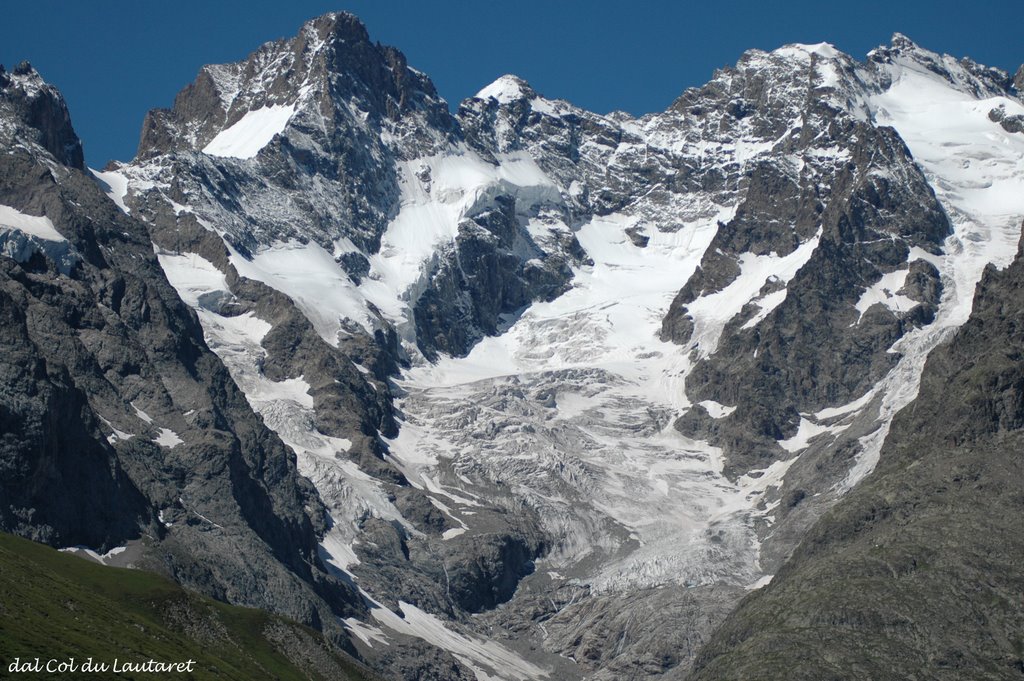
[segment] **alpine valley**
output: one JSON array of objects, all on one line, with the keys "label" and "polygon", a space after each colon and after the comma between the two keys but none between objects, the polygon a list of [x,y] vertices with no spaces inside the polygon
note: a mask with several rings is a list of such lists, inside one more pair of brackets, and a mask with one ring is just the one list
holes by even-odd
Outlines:
[{"label": "alpine valley", "polygon": [[[270,679],[282,676],[247,651],[207,598],[266,611],[260,642],[310,678],[549,681],[643,679],[1021,679],[1024,661],[1024,265],[1018,248],[1024,213],[1024,77],[928,51],[900,34],[859,61],[824,43],[748,52],[660,113],[599,115],[542,95],[516,76],[504,75],[452,109],[397,49],[374,43],[356,16],[335,12],[307,22],[292,38],[265,44],[241,63],[205,66],[168,109],[148,113],[134,160],[89,170],[62,96],[25,62],[0,76],[0,529],[105,563],[160,573],[194,595],[155,609],[156,630],[235,650]],[[27,641],[12,595],[28,588],[9,566],[0,577],[0,639]],[[67,569],[57,579],[74,611],[76,571]],[[198,678],[217,678],[216,661],[199,661]]]}]

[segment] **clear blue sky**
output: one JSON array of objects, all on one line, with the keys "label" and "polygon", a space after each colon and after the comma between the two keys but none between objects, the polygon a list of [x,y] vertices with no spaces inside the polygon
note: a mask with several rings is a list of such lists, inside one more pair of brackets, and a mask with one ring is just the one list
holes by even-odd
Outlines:
[{"label": "clear blue sky", "polygon": [[240,60],[266,40],[294,35],[304,20],[331,10],[348,9],[363,18],[373,39],[401,48],[413,66],[431,75],[441,94],[453,105],[504,73],[515,73],[529,80],[539,92],[601,112],[621,109],[640,114],[663,109],[686,88],[706,82],[715,68],[734,63],[746,48],[772,49],[786,43],[827,41],[858,58],[899,30],[927,48],[1014,71],[1024,60],[1024,0],[962,1],[851,0],[847,2],[758,0],[675,1],[547,0],[451,0],[444,2],[381,0],[347,0],[342,4],[303,0],[176,0],[172,2],[108,0],[104,2],[27,0],[0,4],[0,62],[9,68],[25,58],[65,93],[90,166],[101,167],[110,158],[125,160],[133,156],[144,114],[150,108],[170,105],[176,92],[192,80],[203,64]]}]

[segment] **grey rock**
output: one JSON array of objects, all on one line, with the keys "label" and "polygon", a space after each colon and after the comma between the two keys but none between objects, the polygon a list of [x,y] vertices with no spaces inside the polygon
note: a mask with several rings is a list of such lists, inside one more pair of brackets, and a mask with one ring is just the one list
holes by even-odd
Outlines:
[{"label": "grey rock", "polygon": [[1004,107],[1000,106],[990,110],[987,117],[992,121],[1000,124],[1001,127],[1008,132],[1015,133],[1024,132],[1024,115],[1007,115]]},{"label": "grey rock", "polygon": [[[362,599],[346,584],[329,575],[316,554],[325,510],[310,482],[298,474],[294,456],[254,413],[218,358],[207,348],[199,322],[164,278],[145,227],[119,210],[80,167],[74,144],[63,141],[54,154],[53,141],[72,128],[52,127],[67,115],[61,99],[29,67],[21,67],[0,94],[0,129],[10,152],[0,157],[0,203],[50,219],[79,259],[72,269],[47,260],[0,257],[0,307],[5,318],[2,361],[5,388],[0,396],[4,498],[0,527],[58,546],[85,545],[103,552],[145,535],[136,564],[167,574],[184,585],[229,602],[272,610],[321,629],[342,645],[348,645],[334,618],[364,612]],[[47,97],[52,103],[38,109],[58,116],[26,118],[20,106]]]},{"label": "grey rock", "polygon": [[1024,623],[1018,603],[1024,596],[1024,575],[1019,560],[1024,534],[1021,510],[1024,493],[1017,472],[1021,465],[1022,396],[1019,383],[1021,338],[1016,320],[1024,308],[1024,261],[1019,259],[1002,273],[990,268],[976,291],[973,315],[947,346],[939,348],[928,358],[918,399],[896,417],[875,472],[817,523],[770,585],[747,599],[731,614],[702,652],[692,679],[810,679],[833,678],[1010,679],[1019,677],[1023,661],[1015,639]]},{"label": "grey rock", "polygon": [[45,82],[27,61],[16,65],[9,75],[0,70],[0,115],[9,121],[19,124],[21,134],[26,135],[55,158],[59,163],[79,169],[84,169],[84,158],[81,142],[73,128],[65,101],[57,89]]},{"label": "grey rock", "polygon": [[[798,455],[780,445],[811,414],[865,395],[899,360],[893,344],[934,320],[943,291],[939,271],[916,254],[942,252],[951,223],[898,133],[859,114],[864,98],[887,87],[884,64],[908,60],[982,98],[1009,96],[1011,83],[1005,72],[928,53],[900,34],[861,65],[842,54],[750,51],[704,86],[687,90],[666,111],[636,119],[620,113],[601,116],[543,96],[521,79],[506,77],[507,97],[466,99],[453,117],[429,81],[396,50],[373,43],[358,19],[339,12],[309,22],[291,39],[266,44],[241,63],[205,67],[169,109],[148,115],[135,162],[109,166],[131,179],[128,219],[56,161],[64,126],[57,103],[39,122],[27,113],[31,71],[0,75],[15,133],[29,142],[26,154],[6,160],[2,200],[35,215],[48,215],[69,240],[62,252],[17,235],[5,243],[0,309],[10,320],[12,390],[5,396],[12,432],[2,462],[14,471],[7,525],[55,543],[81,536],[110,547],[141,528],[155,537],[140,561],[221,599],[275,609],[347,641],[335,617],[368,618],[369,599],[398,613],[400,600],[437,615],[458,635],[487,638],[552,669],[552,678],[682,678],[710,634],[742,598],[738,618],[776,589],[811,611],[788,575],[849,539],[828,513],[862,445],[880,427],[880,395],[856,413],[814,420],[846,430],[816,437]],[[594,218],[614,213],[630,221],[614,238],[635,255],[696,222],[722,221],[698,268],[671,302],[660,333],[692,360],[684,414],[632,395],[602,393],[626,379],[604,369],[585,367],[479,380],[442,395],[394,378],[408,364],[468,354],[482,338],[503,333],[533,301],[552,300],[572,287],[573,272],[593,265],[574,233]],[[435,251],[405,293],[405,318],[367,305],[369,319],[324,339],[295,299],[240,275],[245,261],[282,242],[321,246],[355,285],[372,280],[385,229],[399,211],[404,182],[429,196],[445,188],[425,158],[469,148],[481,164],[507,162],[508,153],[537,164],[555,186],[527,189],[502,181],[473,196],[452,240]],[[639,564],[637,582],[629,560],[640,542],[615,505],[636,509],[627,493],[606,496],[610,474],[578,453],[590,447],[615,460],[622,434],[676,466],[701,454],[666,445],[669,423],[682,435],[722,447],[726,476],[759,481],[773,463],[788,465],[784,480],[752,494],[750,515],[706,528],[707,559],[679,578],[676,565]],[[240,349],[205,328],[222,363],[206,349],[200,326],[162,279],[149,244],[168,256],[196,254],[224,274],[225,288],[201,295],[195,309],[203,320],[254,315],[271,328]],[[799,271],[767,277],[717,340],[709,342],[690,313],[697,301],[733,285],[749,257],[791,255],[816,240],[817,247]],[[468,673],[452,655],[388,630],[389,646],[354,644],[375,666],[400,678],[461,679]],[[289,124],[252,158],[226,158],[203,151],[225,129],[269,105],[294,109]],[[811,612],[778,635],[820,626],[910,631],[908,649],[925,650],[927,636],[886,614],[843,604],[822,619]],[[698,673],[757,648],[763,631],[731,619],[707,648]],[[1000,398],[972,397],[972,413],[1010,432],[1017,428],[1015,385],[1008,370],[989,382]],[[902,272],[911,307],[857,305],[865,291]],[[259,398],[259,384],[302,379],[314,406]],[[432,475],[390,455],[400,426],[425,433],[415,445]],[[95,493],[41,500],[40,486],[86,474]],[[340,571],[317,542],[330,527],[359,558]],[[970,654],[952,645],[916,656],[974,672]],[[65,456],[53,423],[89,443],[84,459]],[[776,586],[744,599],[750,574],[776,574]],[[901,480],[883,499],[891,506],[922,481]],[[912,572],[901,554],[869,574]],[[926,505],[921,490],[899,513],[909,518]],[[989,118],[1012,132],[1016,119],[997,108]],[[805,534],[821,545],[787,561]],[[745,563],[732,546],[755,541],[757,554]],[[586,355],[563,325],[551,337],[570,336],[564,351]],[[161,448],[162,427],[176,432],[184,442]],[[864,677],[875,648],[857,643]],[[296,448],[317,496],[284,443]],[[558,407],[576,404],[580,412],[563,419]],[[99,513],[108,493],[121,505]],[[802,583],[828,590],[814,573]],[[705,399],[735,409],[719,415]],[[253,397],[254,414],[235,381]],[[600,569],[625,565],[611,578]]]}]

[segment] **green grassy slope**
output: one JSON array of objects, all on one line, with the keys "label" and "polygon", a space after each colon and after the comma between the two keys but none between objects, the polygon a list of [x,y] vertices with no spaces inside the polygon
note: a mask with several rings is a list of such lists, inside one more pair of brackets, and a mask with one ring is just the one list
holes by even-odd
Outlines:
[{"label": "green grassy slope", "polygon": [[169,580],[144,571],[105,567],[8,534],[0,534],[0,678],[46,678],[47,674],[9,674],[9,666],[17,657],[23,661],[75,658],[77,665],[91,657],[96,662],[143,663],[151,659],[161,662],[195,661],[191,672],[158,674],[146,673],[73,673],[61,678],[214,679],[248,681],[259,679],[331,679],[369,681],[377,678],[342,653],[330,647],[318,632],[262,611],[227,605],[185,590]]}]

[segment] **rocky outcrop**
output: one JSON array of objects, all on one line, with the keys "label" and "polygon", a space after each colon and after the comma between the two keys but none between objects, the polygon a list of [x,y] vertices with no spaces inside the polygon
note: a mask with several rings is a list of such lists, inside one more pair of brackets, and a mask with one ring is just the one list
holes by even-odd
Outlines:
[{"label": "rocky outcrop", "polygon": [[[430,275],[429,284],[417,300],[413,310],[419,347],[428,359],[436,360],[439,352],[457,356],[465,356],[482,337],[498,335],[517,312],[536,300],[549,301],[565,291],[571,278],[570,261],[566,254],[559,253],[549,257],[519,227],[514,196],[501,195],[495,198],[494,207],[461,222],[450,252],[442,254],[436,271]],[[564,248],[571,252],[579,248],[570,235],[566,235]]]},{"label": "rocky outcrop", "polygon": [[[9,175],[7,224],[0,231],[12,347],[10,415],[31,452],[7,442],[19,477],[9,521],[41,537],[82,533],[82,524],[45,520],[103,508],[98,498],[72,496],[69,507],[24,499],[96,462],[95,490],[120,495],[90,534],[109,547],[139,525],[156,538],[145,559],[188,584],[225,599],[262,605],[331,630],[339,615],[367,660],[401,678],[463,678],[469,668],[491,676],[570,678],[683,677],[728,611],[780,569],[812,524],[871,469],[894,415],[913,398],[926,356],[967,317],[969,292],[986,262],[1007,264],[1018,228],[1005,222],[1013,191],[993,201],[969,200],[1015,184],[1019,163],[1016,102],[1007,73],[923,50],[900,34],[861,64],[824,43],[750,52],[662,112],[636,118],[620,113],[601,116],[544,96],[518,77],[503,76],[450,113],[430,83],[396,50],[374,43],[354,16],[337,12],[308,22],[293,39],[268,43],[240,63],[205,67],[170,109],[150,113],[135,162],[112,165],[97,177],[119,212],[75,169],[54,163],[60,106],[35,128],[12,114],[30,143]],[[924,130],[918,123],[938,116],[919,92],[935,90],[971,105],[941,111],[965,124]],[[94,441],[84,460],[65,456],[45,420]],[[68,238],[48,240],[44,215]],[[965,141],[956,131],[978,128],[987,134]],[[43,397],[18,403],[22,389]],[[966,164],[947,163],[952,147]]]},{"label": "rocky outcrop", "polygon": [[[696,415],[678,424],[686,435],[715,431],[710,441],[724,448],[730,465],[737,472],[762,467],[779,455],[775,442],[795,435],[801,414],[851,400],[863,394],[892,368],[898,356],[886,351],[910,329],[931,322],[941,289],[935,269],[915,269],[914,280],[931,279],[913,286],[915,305],[908,313],[877,305],[862,314],[855,308],[864,291],[888,273],[920,264],[906,262],[913,247],[937,254],[951,229],[945,214],[902,140],[893,130],[862,124],[827,95],[843,86],[806,80],[806,98],[793,97],[800,71],[789,77],[776,73],[777,60],[750,53],[737,66],[702,89],[689,91],[673,106],[736,126],[738,116],[768,136],[780,136],[769,155],[751,168],[734,218],[720,226],[697,271],[673,302],[662,326],[662,337],[692,348],[700,359],[687,380],[687,393],[694,402],[710,399],[737,409],[713,424],[695,422]],[[744,263],[763,256],[785,258],[813,240],[817,247],[788,281],[768,278],[752,302],[726,324],[718,341],[694,338],[694,321],[689,309],[698,299],[724,291],[742,276]],[[799,126],[786,131],[776,125],[794,105],[799,107]],[[802,170],[796,174],[783,158],[802,158]],[[764,311],[769,300],[781,293],[782,301]],[[827,68],[848,68],[840,59]],[[818,58],[815,54],[808,63],[813,73]]]},{"label": "rocky outcrop", "polygon": [[1002,128],[1008,132],[1019,133],[1024,133],[1024,115],[1019,114],[1015,115],[1007,115],[1004,107],[996,107],[989,111],[988,118],[992,121],[998,123]]},{"label": "rocky outcrop", "polygon": [[0,114],[12,122],[17,121],[22,132],[29,135],[30,139],[48,152],[60,163],[80,170],[84,169],[84,157],[81,142],[73,128],[65,101],[57,90],[43,80],[28,61],[19,64],[8,74],[0,64],[0,89],[3,93]]},{"label": "rocky outcrop", "polygon": [[[488,531],[440,539],[456,527],[436,493],[411,480],[389,449],[403,416],[392,404],[398,390],[391,382],[402,366],[447,354],[466,355],[483,336],[500,334],[525,306],[563,293],[582,251],[560,219],[570,220],[557,191],[541,183],[525,189],[502,177],[499,162],[466,149],[460,127],[425,75],[408,67],[400,51],[373,43],[353,16],[339,12],[308,22],[295,38],[266,44],[242,63],[205,67],[169,110],[152,112],[146,121],[138,156],[131,165],[114,165],[109,171],[129,184],[124,203],[146,226],[173,283],[199,314],[210,345],[219,353],[261,417],[298,453],[298,468],[316,484],[329,511],[331,535],[351,546],[357,562],[344,565],[343,580],[358,576],[360,588],[397,612],[400,600],[457,618],[506,602],[547,545],[529,509],[519,518],[496,504],[480,510]],[[398,259],[408,247],[386,232],[403,210],[434,202],[443,214],[454,213],[459,227],[448,242],[441,236],[422,262],[399,262],[404,289],[389,291]],[[255,149],[232,147],[223,141],[254,116],[281,115],[278,133]],[[219,281],[193,293],[186,289],[196,278],[174,276],[174,267],[196,267]],[[419,233],[449,229],[433,212],[408,219]],[[305,258],[315,272],[299,267],[281,274],[273,259],[282,254]],[[415,673],[399,657],[366,650],[401,675]],[[535,237],[530,220],[560,223],[552,239]],[[311,280],[330,272],[315,294],[289,282]],[[479,186],[460,187],[459,180],[494,175]],[[353,304],[336,308],[339,293],[352,295]],[[394,304],[382,299],[381,291],[398,297]]]},{"label": "rocky outcrop", "polygon": [[1024,624],[1017,604],[1024,596],[1024,578],[1018,557],[1024,548],[1021,507],[1024,491],[1020,481],[1022,430],[1020,355],[1023,341],[1016,320],[1024,310],[1024,260],[1019,259],[1002,273],[990,268],[976,291],[973,315],[948,346],[937,349],[928,359],[918,398],[894,420],[876,471],[818,523],[769,586],[746,599],[726,621],[700,655],[693,679],[783,678],[788,679],[854,678],[1017,679],[1022,665],[1018,634]]},{"label": "rocky outcrop", "polygon": [[[295,457],[252,411],[220,360],[207,347],[198,320],[164,278],[145,227],[119,210],[75,163],[76,155],[54,156],[52,120],[13,116],[29,96],[53,99],[35,110],[67,113],[57,93],[34,74],[19,70],[0,94],[1,132],[7,153],[0,159],[0,200],[15,230],[32,230],[41,223],[52,224],[54,233],[40,232],[48,240],[64,239],[77,259],[70,270],[40,255],[24,260],[0,258],[0,307],[5,320],[3,337],[2,454],[4,501],[0,514],[2,528],[58,546],[83,545],[102,553],[127,543],[142,542],[135,563],[171,576],[184,585],[230,602],[268,609],[326,630],[343,644],[334,616],[362,612],[362,601],[347,585],[328,574],[318,556],[319,535],[324,529],[324,508],[310,482],[297,473]],[[81,147],[62,143],[58,151]]]}]

